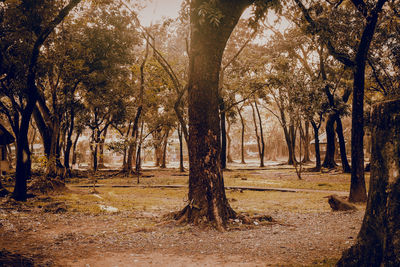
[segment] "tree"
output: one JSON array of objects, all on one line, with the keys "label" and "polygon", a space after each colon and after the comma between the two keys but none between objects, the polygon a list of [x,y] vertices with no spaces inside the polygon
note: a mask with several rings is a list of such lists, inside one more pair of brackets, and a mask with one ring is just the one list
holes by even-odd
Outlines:
[{"label": "tree", "polygon": [[398,220],[400,213],[400,175],[399,177],[400,141],[399,135],[400,127],[399,119],[400,113],[400,99],[379,103],[374,106],[372,114],[372,154],[371,169],[370,188],[366,210],[363,222],[355,244],[343,253],[342,257],[337,264],[337,266],[400,266],[400,238],[399,233],[400,225]]},{"label": "tree", "polygon": [[253,1],[242,0],[228,1],[224,0],[214,1],[206,1],[196,0],[191,2],[190,7],[191,34],[189,56],[189,80],[188,84],[189,102],[189,163],[190,161],[188,204],[178,215],[179,219],[200,224],[203,220],[215,223],[216,228],[222,230],[229,218],[235,217],[235,213],[229,204],[225,194],[220,158],[220,128],[218,107],[219,103],[218,99],[219,75],[223,51],[230,35],[245,8],[250,5]]},{"label": "tree", "polygon": [[[378,23],[378,19],[383,7],[387,0],[378,0],[372,4],[368,4],[364,1],[356,0],[352,1],[354,7],[358,12],[359,16],[364,18],[363,26],[359,31],[359,38],[352,48],[355,53],[350,52],[346,53],[342,49],[338,51],[331,35],[326,30],[326,26],[324,27],[313,19],[309,11],[300,0],[294,0],[302,12],[306,20],[310,25],[314,34],[318,34],[323,36],[325,44],[330,54],[342,63],[353,70],[353,91],[352,114],[352,145],[351,160],[352,164],[351,181],[349,200],[353,202],[361,202],[366,201],[366,193],[364,173],[364,156],[363,147],[364,125],[364,120],[363,116],[364,108],[365,69],[367,60],[368,52]],[[338,8],[344,1],[339,1]]]},{"label": "tree", "polygon": [[[39,92],[36,84],[37,66],[41,48],[49,36],[68,14],[81,0],[71,0],[68,4],[60,8],[51,3],[46,2],[24,1],[18,5],[15,3],[6,3],[5,13],[7,18],[4,22],[9,22],[14,20],[17,13],[21,19],[21,28],[14,28],[15,29],[22,29],[27,31],[29,38],[17,38],[11,41],[11,43],[15,41],[24,44],[26,49],[29,50],[27,64],[21,69],[23,81],[20,98],[25,100],[20,107],[20,121],[15,121],[13,129],[17,131],[16,136],[17,149],[16,158],[16,180],[12,197],[17,200],[26,200],[27,196],[27,179],[30,174],[30,155],[27,138],[30,119],[38,97]],[[10,24],[5,27],[6,31],[12,31],[12,27],[17,25]],[[27,29],[23,27],[24,23],[30,27]],[[8,75],[9,71],[4,74]],[[41,12],[49,12],[46,14]]]}]

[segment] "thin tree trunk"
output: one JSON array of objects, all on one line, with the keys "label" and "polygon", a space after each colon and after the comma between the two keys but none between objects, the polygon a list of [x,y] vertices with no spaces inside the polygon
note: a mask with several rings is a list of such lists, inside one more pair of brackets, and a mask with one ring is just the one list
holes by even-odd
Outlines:
[{"label": "thin tree trunk", "polygon": [[304,140],[303,138],[304,144],[304,157],[302,161],[303,163],[307,163],[311,162],[310,155],[310,150],[309,145],[310,141],[309,126],[310,122],[307,120],[305,121],[304,134]]},{"label": "thin tree trunk", "polygon": [[319,134],[319,128],[314,121],[311,121],[312,126],[314,131],[315,150],[315,154],[316,162],[315,171],[320,171],[321,169],[321,164],[320,151]]},{"label": "thin tree trunk", "polygon": [[231,123],[229,119],[227,119],[227,123],[228,125],[226,133],[227,141],[227,163],[233,163],[233,160],[231,154],[231,139],[230,135]]},{"label": "thin tree trunk", "polygon": [[98,167],[101,168],[105,168],[104,159],[104,145],[107,134],[108,128],[109,126],[107,125],[105,129],[103,131],[102,136],[99,142],[99,163]]},{"label": "thin tree trunk", "polygon": [[241,164],[245,164],[246,162],[245,163],[244,147],[244,143],[245,129],[245,125],[243,117],[241,113],[241,109],[237,108],[241,123]]},{"label": "thin tree trunk", "polygon": [[260,167],[264,167],[265,166],[264,163],[265,145],[263,131],[262,121],[261,117],[257,103],[256,99],[255,101],[255,107],[259,122],[260,136],[261,149],[260,152]]},{"label": "thin tree trunk", "polygon": [[82,132],[82,130],[78,130],[76,133],[75,139],[73,143],[72,152],[72,165],[75,165],[77,161],[77,158],[76,149],[79,138]]},{"label": "thin tree trunk", "polygon": [[336,117],[336,131],[338,136],[339,142],[340,151],[342,167],[344,173],[351,173],[351,168],[348,162],[346,152],[346,148],[345,141],[343,133],[343,128],[341,120],[338,114]]},{"label": "thin tree trunk", "polygon": [[331,113],[328,117],[326,124],[326,136],[327,140],[325,157],[322,166],[326,168],[334,168],[338,165],[335,162],[335,132],[334,128],[335,120],[335,114]]},{"label": "thin tree trunk", "polygon": [[141,183],[140,182],[140,174],[142,163],[141,155],[141,151],[143,139],[143,132],[144,126],[144,122],[142,119],[140,134],[140,136],[138,136],[138,141],[139,139],[135,165],[135,170],[137,177],[137,184]]},{"label": "thin tree trunk", "polygon": [[74,128],[75,113],[73,107],[71,107],[70,114],[70,122],[68,131],[66,139],[66,145],[64,155],[64,165],[67,171],[67,173],[70,177],[71,173],[71,168],[69,163],[70,161],[70,156],[72,145],[73,145],[72,140],[72,136]]},{"label": "thin tree trunk", "polygon": [[179,125],[178,126],[178,130],[177,128],[178,133],[179,143],[179,168],[180,172],[184,172],[185,171],[184,167],[183,156],[183,135],[181,127],[183,126]]},{"label": "thin tree trunk", "polygon": [[294,165],[297,161],[295,154],[295,130],[293,122],[290,122],[289,129],[289,131],[286,130],[285,134],[285,138],[287,143],[288,149],[288,165]]},{"label": "thin tree trunk", "polygon": [[169,133],[170,129],[168,128],[167,128],[163,139],[162,152],[161,168],[166,168],[166,157],[168,141]]},{"label": "thin tree trunk", "polygon": [[252,114],[254,126],[256,138],[257,144],[258,153],[260,161],[260,166],[261,168],[262,160],[262,154],[261,145],[260,136],[259,134],[257,122],[255,113],[255,109],[253,105],[251,104],[250,103],[252,110]]}]

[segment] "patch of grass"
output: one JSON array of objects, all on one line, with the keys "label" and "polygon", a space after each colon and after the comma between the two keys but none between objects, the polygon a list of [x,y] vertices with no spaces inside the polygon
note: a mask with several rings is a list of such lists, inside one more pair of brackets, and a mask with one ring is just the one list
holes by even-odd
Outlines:
[{"label": "patch of grass", "polygon": [[278,211],[307,212],[314,212],[329,211],[331,210],[326,198],[323,198],[328,194],[320,193],[307,193],[301,192],[297,193],[287,192],[273,192],[269,191],[263,192],[243,191],[243,193],[236,191],[227,191],[227,197],[231,199],[233,198],[238,201],[230,202],[231,206],[237,211],[244,212],[249,212],[250,214],[259,213],[268,213],[272,211]]},{"label": "patch of grass", "polygon": [[107,211],[102,210],[100,205],[117,208],[120,211],[138,211],[159,212],[173,210],[183,206],[184,204],[183,200],[186,194],[186,190],[180,189],[141,188],[117,188],[101,187],[95,189],[99,192],[96,194],[91,194],[89,188],[81,189],[80,188],[79,193],[68,193],[55,197],[55,200],[64,201],[68,206],[70,210],[75,211],[96,214]]}]

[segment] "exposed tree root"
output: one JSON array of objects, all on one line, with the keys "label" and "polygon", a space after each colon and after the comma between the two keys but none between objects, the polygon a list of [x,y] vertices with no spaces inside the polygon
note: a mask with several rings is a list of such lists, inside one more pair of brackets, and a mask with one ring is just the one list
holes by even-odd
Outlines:
[{"label": "exposed tree root", "polygon": [[230,206],[227,210],[229,216],[223,225],[219,226],[215,220],[213,221],[209,220],[205,215],[201,217],[201,211],[195,207],[188,205],[181,210],[176,212],[169,213],[164,217],[167,225],[174,221],[179,225],[187,224],[191,224],[199,226],[211,226],[215,228],[219,231],[225,231],[229,229],[237,228],[238,225],[251,225],[256,226],[260,224],[271,223],[277,222],[269,215],[259,215],[251,216],[246,213],[236,213]]}]

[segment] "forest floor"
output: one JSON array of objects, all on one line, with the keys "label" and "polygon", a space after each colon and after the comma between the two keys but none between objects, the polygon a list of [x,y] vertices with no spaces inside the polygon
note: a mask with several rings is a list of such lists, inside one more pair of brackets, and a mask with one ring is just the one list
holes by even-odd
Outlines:
[{"label": "forest floor", "polygon": [[[96,192],[92,191],[93,175],[70,179],[67,184],[68,191],[48,196],[37,196],[21,204],[10,200],[0,200],[0,265],[11,266],[169,266],[333,266],[343,251],[354,243],[362,221],[365,205],[357,205],[359,211],[347,212],[332,212],[326,197],[333,193],[346,196],[349,186],[350,176],[339,171],[320,173],[304,172],[300,181],[291,166],[271,164],[262,169],[252,165],[232,164],[224,173],[225,185],[234,189],[227,190],[227,196],[233,208],[238,212],[250,215],[270,215],[274,221],[256,221],[251,224],[244,224],[238,220],[233,220],[226,232],[219,232],[211,228],[201,228],[190,225],[179,225],[163,216],[185,206],[187,188],[188,180],[187,173],[180,173],[175,169],[162,169],[146,168],[137,187],[137,177],[125,177],[112,170],[100,171],[96,176],[97,183]],[[239,189],[252,187],[273,189],[270,191],[255,191]],[[176,188],[153,187],[154,185],[180,185]],[[273,188],[304,190],[282,192]]]}]

